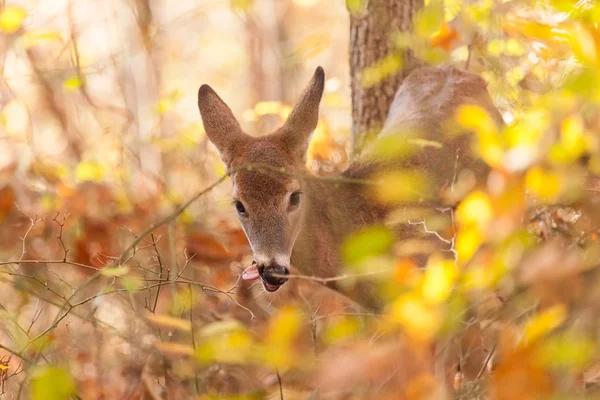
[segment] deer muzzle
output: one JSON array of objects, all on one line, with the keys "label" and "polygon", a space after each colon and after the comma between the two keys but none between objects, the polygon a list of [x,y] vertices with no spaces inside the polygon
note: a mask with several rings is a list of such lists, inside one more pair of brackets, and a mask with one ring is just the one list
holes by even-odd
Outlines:
[{"label": "deer muzzle", "polygon": [[273,265],[271,266],[261,266],[258,268],[258,272],[263,282],[263,285],[267,291],[272,292],[278,290],[280,286],[284,284],[289,279],[284,276],[289,275],[289,271],[286,267],[278,265]]}]

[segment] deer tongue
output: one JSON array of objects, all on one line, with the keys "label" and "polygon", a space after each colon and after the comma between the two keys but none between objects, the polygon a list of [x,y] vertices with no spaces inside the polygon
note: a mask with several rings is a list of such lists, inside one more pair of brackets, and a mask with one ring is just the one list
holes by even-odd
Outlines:
[{"label": "deer tongue", "polygon": [[260,275],[259,277],[258,267],[256,263],[253,263],[253,264],[245,269],[242,274],[242,279],[250,281],[254,280],[259,279]]}]

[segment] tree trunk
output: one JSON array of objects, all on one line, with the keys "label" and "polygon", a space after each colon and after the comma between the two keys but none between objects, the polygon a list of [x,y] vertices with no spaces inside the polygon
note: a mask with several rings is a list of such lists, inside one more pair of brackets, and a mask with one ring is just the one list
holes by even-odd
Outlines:
[{"label": "tree trunk", "polygon": [[406,32],[412,30],[414,14],[423,6],[425,0],[362,0],[365,5],[363,12],[355,13],[351,11],[350,20],[350,62],[353,124],[352,131],[352,149],[351,154],[357,154],[369,138],[380,130],[387,116],[389,108],[395,93],[403,79],[415,64],[412,52],[406,51],[403,55],[403,67],[397,73],[370,87],[364,87],[361,82],[361,76],[364,69],[375,65],[381,60],[394,52],[392,41],[393,32]]}]

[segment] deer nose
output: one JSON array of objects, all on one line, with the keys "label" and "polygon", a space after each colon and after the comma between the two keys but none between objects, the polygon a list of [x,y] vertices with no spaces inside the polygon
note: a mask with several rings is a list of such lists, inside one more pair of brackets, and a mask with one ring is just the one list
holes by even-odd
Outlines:
[{"label": "deer nose", "polygon": [[261,266],[258,270],[260,275],[264,282],[270,285],[276,286],[280,286],[284,284],[288,279],[282,276],[289,275],[289,271],[286,267],[278,265],[271,265],[269,266]]}]

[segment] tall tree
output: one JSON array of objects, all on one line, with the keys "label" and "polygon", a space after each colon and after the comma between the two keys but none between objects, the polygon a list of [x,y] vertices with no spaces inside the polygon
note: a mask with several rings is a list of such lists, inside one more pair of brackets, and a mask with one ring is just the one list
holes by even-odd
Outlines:
[{"label": "tall tree", "polygon": [[414,65],[414,58],[409,50],[403,53],[403,67],[391,76],[372,86],[367,87],[363,85],[361,77],[364,69],[375,65],[385,59],[396,51],[393,46],[393,34],[397,32],[407,32],[412,30],[413,16],[424,4],[424,0],[346,0],[350,13],[350,61],[353,127],[352,129],[353,145],[352,153],[356,153],[362,146],[369,135],[377,132],[383,125],[395,93],[404,78]]}]

